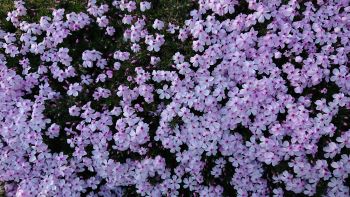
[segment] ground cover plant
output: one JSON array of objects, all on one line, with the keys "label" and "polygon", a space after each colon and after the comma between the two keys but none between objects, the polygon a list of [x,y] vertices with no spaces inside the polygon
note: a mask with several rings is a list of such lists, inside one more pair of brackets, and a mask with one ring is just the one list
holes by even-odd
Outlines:
[{"label": "ground cover plant", "polygon": [[155,0],[151,1],[129,0],[90,0],[86,1],[54,0],[1,0],[0,5],[0,179],[6,196],[201,196],[276,196],[349,196],[350,151],[350,54],[350,0]]}]

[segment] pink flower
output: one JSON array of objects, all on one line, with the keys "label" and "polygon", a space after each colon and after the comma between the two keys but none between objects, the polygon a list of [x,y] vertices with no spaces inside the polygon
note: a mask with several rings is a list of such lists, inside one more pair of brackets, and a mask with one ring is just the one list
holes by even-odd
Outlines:
[{"label": "pink flower", "polygon": [[150,9],[151,7],[151,3],[146,1],[142,1],[141,3],[140,1],[140,10],[143,12]]},{"label": "pink flower", "polygon": [[164,22],[160,20],[156,19],[155,20],[152,26],[154,29],[161,30],[164,28]]},{"label": "pink flower", "polygon": [[69,87],[69,90],[67,92],[68,95],[72,96],[77,97],[80,91],[81,92],[82,90],[82,86],[78,84],[80,83],[73,83],[75,84],[71,84]]},{"label": "pink flower", "polygon": [[55,124],[53,124],[48,128],[47,135],[50,137],[48,138],[53,138],[58,137],[60,132],[60,128],[59,125],[58,125],[54,123]]},{"label": "pink flower", "polygon": [[80,108],[74,105],[75,106],[70,107],[69,110],[69,114],[72,116],[79,116],[80,114]]}]

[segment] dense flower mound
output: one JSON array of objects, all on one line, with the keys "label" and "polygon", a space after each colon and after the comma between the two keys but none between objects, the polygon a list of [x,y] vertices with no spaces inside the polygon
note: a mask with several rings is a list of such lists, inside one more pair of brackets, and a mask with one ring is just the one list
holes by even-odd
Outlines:
[{"label": "dense flower mound", "polygon": [[15,10],[8,13],[7,21],[12,25],[0,27],[0,181],[4,183],[7,196],[138,196],[263,196],[350,196],[350,118],[350,0],[318,0],[313,1],[291,0],[203,0],[183,2],[192,6],[183,24],[175,19],[157,18],[156,2],[124,0],[98,1],[90,0],[85,11],[77,13],[55,8],[50,16],[42,16],[39,21],[31,21],[24,0],[15,0]]}]

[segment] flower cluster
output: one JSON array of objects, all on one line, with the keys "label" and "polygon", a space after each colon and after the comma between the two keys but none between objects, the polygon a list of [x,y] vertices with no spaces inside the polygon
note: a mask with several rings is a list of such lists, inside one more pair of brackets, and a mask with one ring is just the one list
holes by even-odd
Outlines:
[{"label": "flower cluster", "polygon": [[8,30],[0,26],[0,181],[4,183],[7,196],[122,196],[133,190],[143,196],[185,196],[191,194],[202,196],[283,196],[287,195],[326,196],[349,196],[350,152],[350,6],[348,0],[287,1],[277,0],[196,0],[184,24],[156,14],[157,5],[147,1],[119,0],[108,2],[89,0],[85,11],[68,13],[63,9],[55,9],[50,16],[42,16],[38,22],[26,21],[27,9],[23,0],[15,0],[15,8],[6,18],[14,28]]}]

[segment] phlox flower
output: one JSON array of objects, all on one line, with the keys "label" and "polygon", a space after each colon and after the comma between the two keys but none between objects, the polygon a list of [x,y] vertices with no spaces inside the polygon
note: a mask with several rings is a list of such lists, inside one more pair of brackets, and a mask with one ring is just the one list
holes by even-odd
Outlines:
[{"label": "phlox flower", "polygon": [[76,97],[77,95],[78,97],[79,92],[83,91],[82,90],[82,86],[78,83],[75,83],[70,85],[68,90],[67,93],[68,95]]}]

